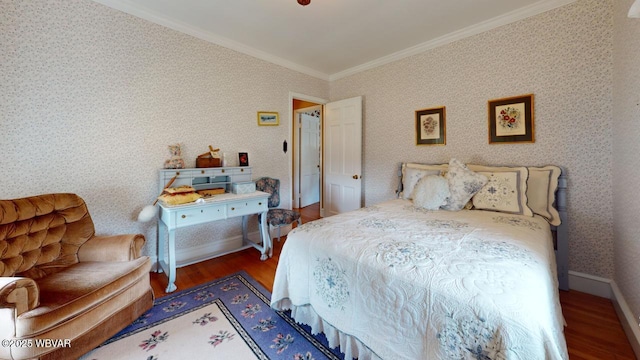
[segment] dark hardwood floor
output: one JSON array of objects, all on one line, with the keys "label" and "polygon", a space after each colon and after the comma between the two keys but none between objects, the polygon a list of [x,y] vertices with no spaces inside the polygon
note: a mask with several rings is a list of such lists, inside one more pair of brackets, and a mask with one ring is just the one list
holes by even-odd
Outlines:
[{"label": "dark hardwood floor", "polygon": [[[560,292],[560,300],[567,325],[564,330],[571,360],[619,360],[636,359],[632,349],[610,300],[571,290]],[[284,236],[280,242],[274,240],[274,248],[273,257],[265,261],[260,261],[258,252],[252,248],[187,266],[178,269],[176,284],[179,291],[244,270],[267,289],[271,291],[281,248],[285,240]],[[156,297],[165,296],[164,290],[168,282],[163,274],[151,273],[151,281]],[[319,208],[317,204],[300,209],[303,223],[319,218]]]}]

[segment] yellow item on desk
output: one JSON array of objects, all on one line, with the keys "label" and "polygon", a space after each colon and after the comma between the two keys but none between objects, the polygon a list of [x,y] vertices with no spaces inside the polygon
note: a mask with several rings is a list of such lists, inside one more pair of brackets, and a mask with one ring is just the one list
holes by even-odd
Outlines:
[{"label": "yellow item on desk", "polygon": [[174,188],[170,188],[164,189],[163,194],[158,197],[159,200],[168,205],[179,205],[194,202],[202,197],[200,194],[196,193],[194,188],[187,185]]},{"label": "yellow item on desk", "polygon": [[221,188],[218,188],[214,189],[209,189],[203,190],[199,190],[196,192],[206,198],[211,197],[215,195],[223,194],[225,193],[225,189]]}]

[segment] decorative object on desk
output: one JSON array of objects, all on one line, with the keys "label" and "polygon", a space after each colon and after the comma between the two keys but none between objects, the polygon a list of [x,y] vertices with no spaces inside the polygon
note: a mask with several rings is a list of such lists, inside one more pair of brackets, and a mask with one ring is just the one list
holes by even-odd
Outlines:
[{"label": "decorative object on desk", "polygon": [[446,145],[446,117],[445,106],[439,107],[419,110],[415,111],[416,133],[416,145]]},{"label": "decorative object on desk", "polygon": [[196,168],[220,167],[222,166],[222,157],[220,153],[218,148],[214,149],[210,144],[209,147],[209,152],[204,153],[199,155],[196,160]]},{"label": "decorative object on desk", "polygon": [[269,234],[269,238],[273,238],[270,233],[270,229],[272,226],[278,228],[278,241],[281,237],[281,227],[284,226],[291,225],[296,221],[300,226],[302,223],[300,213],[292,210],[277,208],[279,206],[280,202],[279,192],[280,180],[268,177],[261,177],[255,183],[256,190],[265,192],[270,194],[268,201],[269,210],[267,214],[267,221]]},{"label": "decorative object on desk", "polygon": [[165,160],[164,168],[169,169],[180,169],[185,168],[185,163],[181,155],[181,146],[178,142],[176,144],[168,146],[171,155],[170,159]]},{"label": "decorative object on desk", "polygon": [[249,182],[240,182],[232,183],[232,192],[235,194],[247,194],[252,193],[256,191],[256,187],[255,182],[251,181],[247,181]]},{"label": "decorative object on desk", "polygon": [[222,156],[222,166],[225,167],[230,166],[229,161],[228,155],[225,151]]},{"label": "decorative object on desk", "polygon": [[491,100],[488,103],[489,144],[525,142],[532,143],[535,141],[534,134],[534,98],[533,94],[529,94],[520,96]]},{"label": "decorative object on desk", "polygon": [[269,112],[261,111],[257,113],[257,121],[259,126],[278,126],[279,124],[279,116],[278,112]]},{"label": "decorative object on desk", "polygon": [[238,157],[239,159],[239,166],[249,166],[248,153],[246,152],[240,152]]},{"label": "decorative object on desk", "polygon": [[95,350],[85,355],[81,360],[96,359],[200,359],[204,358],[219,359],[344,359],[338,348],[331,349],[323,333],[313,335],[310,326],[298,324],[291,317],[290,312],[281,312],[270,309],[271,294],[261,285],[244,271],[226,277],[155,299],[153,308]]},{"label": "decorative object on desk", "polygon": [[191,186],[187,185],[183,185],[178,187],[172,188],[169,187],[164,190],[162,195],[159,196],[158,199],[167,205],[179,205],[194,202],[202,197],[200,194],[196,193],[195,189]]},{"label": "decorative object on desk", "polygon": [[217,195],[226,193],[224,188],[217,188],[213,189],[208,189],[195,191],[199,194],[203,196],[201,197],[208,198]]},{"label": "decorative object on desk", "polygon": [[[139,213],[137,221],[140,222],[148,222],[156,216],[158,209],[155,205],[157,204],[159,198],[156,198],[152,205],[148,205],[143,208]],[[172,185],[176,179],[178,175],[175,175],[170,179],[164,187],[163,191]]]}]

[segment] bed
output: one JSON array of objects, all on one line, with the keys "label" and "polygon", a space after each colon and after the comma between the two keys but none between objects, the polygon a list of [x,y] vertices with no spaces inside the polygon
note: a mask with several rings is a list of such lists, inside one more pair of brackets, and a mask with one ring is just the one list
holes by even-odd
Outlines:
[{"label": "bed", "polygon": [[[568,359],[557,288],[566,288],[566,214],[564,210],[565,182],[559,167],[491,167],[462,164],[454,159],[448,164],[401,164],[402,179],[398,198],[346,213],[306,223],[290,232],[279,259],[270,305],[276,310],[289,310],[296,321],[310,325],[314,332],[324,332],[331,346],[339,346],[346,359]],[[445,178],[450,190],[444,202],[456,198],[458,189],[474,194],[465,200],[460,209],[438,210],[423,206],[419,191],[427,180],[434,181],[427,187],[431,192]],[[469,183],[463,174],[487,178],[483,185]]]}]

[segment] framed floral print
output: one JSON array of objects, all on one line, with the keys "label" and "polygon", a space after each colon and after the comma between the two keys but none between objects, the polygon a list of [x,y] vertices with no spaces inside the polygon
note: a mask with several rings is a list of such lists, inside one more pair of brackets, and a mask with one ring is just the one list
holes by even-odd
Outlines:
[{"label": "framed floral print", "polygon": [[534,131],[534,94],[530,94],[513,97],[491,100],[488,103],[489,144],[512,143],[522,142],[531,143],[535,142]]},{"label": "framed floral print", "polygon": [[415,111],[416,141],[416,145],[446,145],[446,111],[444,106],[440,107],[419,110]]}]

